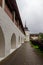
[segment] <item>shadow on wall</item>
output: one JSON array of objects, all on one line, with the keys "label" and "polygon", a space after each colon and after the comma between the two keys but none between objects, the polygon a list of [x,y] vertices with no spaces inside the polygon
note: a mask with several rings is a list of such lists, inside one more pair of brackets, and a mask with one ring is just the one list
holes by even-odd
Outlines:
[{"label": "shadow on wall", "polygon": [[11,49],[15,49],[16,47],[16,36],[17,35],[13,34],[11,40]]},{"label": "shadow on wall", "polygon": [[0,26],[0,57],[4,57],[5,55],[5,41],[3,32]]},{"label": "shadow on wall", "polygon": [[20,35],[19,37],[19,45],[20,43]]}]

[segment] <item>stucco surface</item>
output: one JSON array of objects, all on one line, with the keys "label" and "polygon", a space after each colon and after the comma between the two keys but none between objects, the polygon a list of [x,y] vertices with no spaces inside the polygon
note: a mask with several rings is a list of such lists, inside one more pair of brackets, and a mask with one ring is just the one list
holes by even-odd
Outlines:
[{"label": "stucco surface", "polygon": [[[12,21],[2,8],[0,6],[0,26],[2,29],[4,37],[5,43],[5,56],[8,56],[10,54],[11,46],[11,39],[13,34],[15,34],[16,38],[16,48],[14,49],[16,49],[20,46],[18,45],[22,45],[20,44],[24,42],[24,38],[25,36],[24,35],[17,27]],[[20,43],[19,40],[19,35],[20,37]],[[22,42],[21,40],[22,37]]]}]

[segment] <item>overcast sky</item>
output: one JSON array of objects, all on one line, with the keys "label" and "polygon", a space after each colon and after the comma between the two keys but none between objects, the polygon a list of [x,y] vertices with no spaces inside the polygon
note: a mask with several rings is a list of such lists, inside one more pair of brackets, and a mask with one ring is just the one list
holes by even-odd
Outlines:
[{"label": "overcast sky", "polygon": [[36,33],[43,32],[43,0],[16,0],[18,5],[19,10],[23,24],[24,26],[26,21],[26,24],[28,28],[30,31],[31,32]]}]

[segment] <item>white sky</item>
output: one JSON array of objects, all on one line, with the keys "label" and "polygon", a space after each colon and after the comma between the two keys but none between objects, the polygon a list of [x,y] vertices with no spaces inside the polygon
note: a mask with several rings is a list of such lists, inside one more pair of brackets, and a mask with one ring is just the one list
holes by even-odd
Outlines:
[{"label": "white sky", "polygon": [[26,24],[29,30],[34,33],[41,32],[43,32],[43,0],[16,0],[18,5],[19,10],[23,24],[24,26],[25,24],[25,22],[26,20]]}]

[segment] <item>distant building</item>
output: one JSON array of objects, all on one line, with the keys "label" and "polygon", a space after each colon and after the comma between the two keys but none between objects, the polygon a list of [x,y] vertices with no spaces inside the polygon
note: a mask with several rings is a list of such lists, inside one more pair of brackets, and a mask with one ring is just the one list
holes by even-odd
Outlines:
[{"label": "distant building", "polygon": [[39,38],[39,34],[30,34],[30,41],[32,39],[33,40],[37,40]]},{"label": "distant building", "polygon": [[25,28],[24,28],[26,36],[25,34],[25,42],[29,42],[30,38],[29,40],[30,36],[30,34],[27,26],[26,25],[25,23]]},{"label": "distant building", "polygon": [[23,42],[24,44],[25,33],[24,29],[21,18],[19,12],[18,7],[16,1],[17,0],[0,0],[0,60],[4,59],[6,57],[19,47],[20,47]]}]

